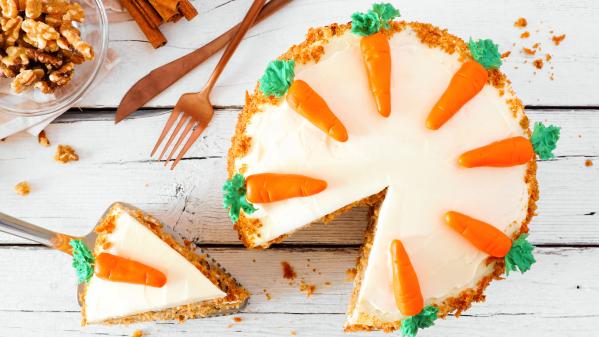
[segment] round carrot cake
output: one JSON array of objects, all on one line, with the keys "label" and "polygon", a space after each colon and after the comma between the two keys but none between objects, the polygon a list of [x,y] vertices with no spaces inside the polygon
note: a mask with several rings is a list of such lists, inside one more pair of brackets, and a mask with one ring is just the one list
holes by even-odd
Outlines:
[{"label": "round carrot cake", "polygon": [[474,302],[483,300],[485,287],[504,272],[528,270],[533,262],[532,247],[525,238],[538,196],[535,155],[556,144],[547,138],[548,129],[541,130],[535,143],[521,102],[515,95],[506,76],[500,72],[501,59],[496,45],[490,40],[463,40],[429,24],[396,20],[400,12],[388,4],[375,4],[368,12],[354,14],[350,23],[310,29],[306,39],[269,64],[252,95],[248,94],[233,137],[228,159],[228,180],[223,188],[225,205],[241,239],[248,248],[265,248],[317,220],[328,221],[356,206],[371,206],[371,222],[366,232],[345,327],[346,331],[401,329],[404,335],[413,337],[418,329],[430,326],[436,318],[453,313],[459,314]]}]

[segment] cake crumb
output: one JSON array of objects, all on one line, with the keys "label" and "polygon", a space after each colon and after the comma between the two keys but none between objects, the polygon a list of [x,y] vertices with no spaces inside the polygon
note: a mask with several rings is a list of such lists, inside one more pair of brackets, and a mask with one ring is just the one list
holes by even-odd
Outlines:
[{"label": "cake crumb", "polygon": [[326,281],[324,284],[326,285],[324,286],[330,286],[331,284],[331,282],[330,281]]},{"label": "cake crumb", "polygon": [[530,36],[530,32],[528,31],[526,31],[524,32],[520,35],[521,40],[522,39],[529,38]]},{"label": "cake crumb", "polygon": [[265,296],[267,301],[270,301],[272,298],[271,294],[268,292],[266,288],[265,289],[264,287],[263,292]]},{"label": "cake crumb", "polygon": [[51,144],[45,132],[45,130],[42,130],[38,135],[38,143],[43,146],[45,147],[49,147]]},{"label": "cake crumb", "polygon": [[542,69],[544,64],[542,59],[537,59],[533,61],[533,65],[538,69]]},{"label": "cake crumb", "polygon": [[546,53],[545,59],[547,62],[551,61],[552,57],[552,55],[548,53],[547,55]]},{"label": "cake crumb", "polygon": [[536,50],[540,49],[540,43],[536,42],[538,43],[534,43],[532,46],[532,48]]},{"label": "cake crumb", "polygon": [[511,53],[511,51],[507,51],[503,53],[502,52],[501,57],[502,59],[505,58],[509,57]]},{"label": "cake crumb", "polygon": [[355,268],[350,268],[348,269],[347,269],[345,273],[346,273],[346,281],[349,282],[353,281],[355,278],[357,274],[357,269]]},{"label": "cake crumb", "polygon": [[80,160],[78,155],[72,147],[68,145],[58,145],[56,153],[54,157],[55,160],[61,163],[65,164],[71,161],[76,161]]},{"label": "cake crumb", "polygon": [[527,26],[527,20],[525,18],[521,17],[514,22],[514,26],[519,28],[523,28]]},{"label": "cake crumb", "polygon": [[594,166],[593,165],[593,161],[589,159],[588,158],[585,162],[585,166],[588,167]]},{"label": "cake crumb", "polygon": [[291,265],[286,261],[282,261],[281,263],[283,270],[283,277],[286,279],[290,280],[294,280],[295,279],[297,275],[295,271]]},{"label": "cake crumb", "polygon": [[229,329],[233,327],[234,325],[235,324],[231,323],[227,325],[228,330]]},{"label": "cake crumb", "polygon": [[296,330],[292,330],[290,334],[292,335],[290,336],[296,336],[297,335],[297,331]]},{"label": "cake crumb", "polygon": [[30,192],[30,185],[25,181],[21,182],[19,182],[15,187],[15,191],[18,195],[25,196],[29,194]]},{"label": "cake crumb", "polygon": [[107,241],[102,244],[102,249],[107,250],[111,248],[112,247],[112,243]]},{"label": "cake crumb", "polygon": [[552,40],[556,46],[559,46],[562,41],[566,38],[566,35],[564,34],[557,36],[552,36]]},{"label": "cake crumb", "polygon": [[237,317],[233,317],[234,322],[238,323],[242,322],[243,318],[242,320],[242,317],[235,316]]},{"label": "cake crumb", "polygon": [[301,292],[305,292],[307,297],[311,297],[316,290],[316,285],[307,283],[303,280],[301,280],[299,289],[300,289]]},{"label": "cake crumb", "polygon": [[534,55],[536,54],[536,50],[525,47],[523,47],[522,50],[525,54],[530,55]]},{"label": "cake crumb", "polygon": [[143,335],[143,331],[141,330],[135,330],[132,335],[131,337],[142,337]]}]

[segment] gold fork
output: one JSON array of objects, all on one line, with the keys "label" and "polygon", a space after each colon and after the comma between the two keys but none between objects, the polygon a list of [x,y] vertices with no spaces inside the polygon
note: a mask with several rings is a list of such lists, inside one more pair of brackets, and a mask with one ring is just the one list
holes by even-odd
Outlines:
[{"label": "gold fork", "polygon": [[177,156],[171,167],[172,171],[185,154],[205,129],[213,117],[214,111],[209,99],[213,87],[247,31],[252,25],[258,15],[266,0],[255,0],[240,25],[239,29],[227,47],[206,85],[200,92],[194,93],[186,93],[180,97],[171,114],[150,156],[153,157],[163,140],[178,119],[178,122],[170,136],[158,159],[161,160],[169,147],[182,128],[183,130],[175,144],[172,148],[168,157],[165,161],[165,166],[170,162],[173,156],[190,132],[192,132],[182,149]]}]

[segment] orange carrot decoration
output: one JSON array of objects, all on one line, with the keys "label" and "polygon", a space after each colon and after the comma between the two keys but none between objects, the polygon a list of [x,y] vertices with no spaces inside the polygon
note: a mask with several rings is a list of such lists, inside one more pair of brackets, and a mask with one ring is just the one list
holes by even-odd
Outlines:
[{"label": "orange carrot decoration", "polygon": [[479,93],[487,82],[488,76],[486,69],[476,61],[466,61],[452,78],[448,87],[439,100],[435,105],[427,118],[426,125],[429,129],[437,130],[444,124],[470,100]]},{"label": "orange carrot decoration", "polygon": [[530,141],[526,138],[521,136],[509,138],[491,143],[482,147],[466,152],[460,156],[458,161],[461,166],[469,168],[485,166],[490,167],[506,167],[524,164],[531,160],[534,155],[533,147]]},{"label": "orange carrot decoration", "polygon": [[392,265],[393,283],[393,288],[396,304],[401,313],[406,316],[413,316],[419,314],[422,310],[424,306],[424,301],[422,296],[418,279],[409,257],[403,245],[400,240],[393,240],[390,247]]},{"label": "orange carrot decoration", "polygon": [[455,230],[478,249],[494,257],[503,257],[507,255],[512,245],[511,239],[501,231],[489,224],[454,211],[450,211],[445,214],[445,220],[448,225]]},{"label": "orange carrot decoration", "polygon": [[139,262],[117,256],[107,253],[101,253],[96,257],[95,268],[95,274],[102,279],[114,282],[120,282],[138,284],[159,288],[164,286],[166,284],[167,280],[166,276],[161,272],[153,268]]},{"label": "orange carrot decoration", "polygon": [[451,80],[447,89],[431,111],[426,122],[426,126],[430,129],[437,130],[461,109],[464,105],[481,91],[488,80],[488,75],[487,70],[499,68],[502,63],[500,54],[498,50],[498,46],[489,39],[474,41],[471,38],[467,44],[473,59],[465,62]]},{"label": "orange carrot decoration", "polygon": [[316,179],[301,175],[291,174],[284,174],[265,173],[247,176],[246,183],[247,192],[246,197],[249,202],[254,203],[268,203],[296,197],[305,197],[319,193],[326,189],[327,185],[326,181]]},{"label": "orange carrot decoration", "polygon": [[286,98],[288,103],[294,110],[307,119],[313,124],[320,129],[338,141],[343,142],[347,141],[348,135],[346,128],[330,109],[324,99],[317,93],[305,82],[301,80],[294,80],[289,89]]},{"label": "orange carrot decoration", "polygon": [[373,94],[377,107],[379,113],[384,117],[389,117],[391,110],[391,94],[390,90],[391,84],[391,61],[390,48],[387,36],[380,32],[362,38],[360,44],[363,57],[366,67],[370,89]]}]

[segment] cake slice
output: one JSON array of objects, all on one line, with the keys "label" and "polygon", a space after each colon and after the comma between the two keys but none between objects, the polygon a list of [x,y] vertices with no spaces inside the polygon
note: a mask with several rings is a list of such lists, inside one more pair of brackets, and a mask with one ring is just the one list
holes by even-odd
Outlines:
[{"label": "cake slice", "polygon": [[[236,280],[205,254],[196,254],[190,249],[176,242],[174,238],[163,231],[163,226],[157,219],[123,203],[115,203],[107,211],[96,228],[97,238],[93,252],[86,251],[84,245],[72,241],[75,259],[91,261],[86,275],[78,272],[83,288],[79,295],[82,307],[83,325],[99,323],[108,324],[126,324],[144,321],[163,320],[182,320],[234,313],[245,305],[249,297],[248,291],[241,287]],[[134,278],[132,269],[143,270],[141,283],[130,283]],[[110,261],[118,261],[117,265],[106,262],[105,257]]]}]

